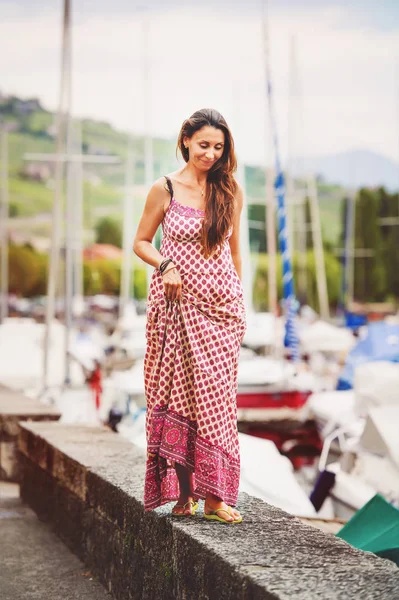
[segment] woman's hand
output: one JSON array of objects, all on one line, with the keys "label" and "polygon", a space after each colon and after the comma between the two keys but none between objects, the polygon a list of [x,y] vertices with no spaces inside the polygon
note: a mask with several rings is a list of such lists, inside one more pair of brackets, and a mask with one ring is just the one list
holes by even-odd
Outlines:
[{"label": "woman's hand", "polygon": [[164,287],[165,295],[168,301],[176,301],[180,300],[181,296],[182,281],[179,273],[176,267],[168,266],[167,270],[162,276]]}]

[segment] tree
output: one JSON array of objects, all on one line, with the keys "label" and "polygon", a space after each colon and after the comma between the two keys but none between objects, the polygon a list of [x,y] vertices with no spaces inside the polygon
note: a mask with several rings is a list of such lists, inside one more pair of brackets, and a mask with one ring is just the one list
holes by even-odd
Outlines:
[{"label": "tree", "polygon": [[[261,253],[258,257],[258,264],[256,270],[253,293],[253,297],[255,309],[259,311],[264,311],[268,310],[268,256]],[[340,277],[339,279],[340,267],[339,262],[335,256],[328,252],[324,252],[327,284],[330,305],[335,306],[338,301]],[[310,249],[307,253],[307,281],[306,302],[316,310],[319,310],[318,301],[315,263],[314,252]],[[282,271],[281,256],[277,255],[277,287],[278,297],[282,298],[283,291],[282,286]],[[294,253],[293,261],[294,285],[297,281],[298,267],[298,254]]]},{"label": "tree", "polygon": [[120,283],[120,267],[116,261],[104,261],[98,261],[98,270],[100,278],[101,286],[102,293],[107,294],[116,295],[119,293]]},{"label": "tree", "polygon": [[362,188],[359,192],[356,199],[355,230],[355,249],[365,249],[370,250],[374,253],[371,257],[355,258],[355,297],[364,302],[373,301],[381,301],[385,299],[387,293],[386,276],[386,267],[383,260],[383,241],[380,223],[380,199],[377,191]]},{"label": "tree", "polygon": [[115,219],[111,217],[104,217],[97,221],[95,226],[96,238],[97,243],[107,244],[111,244],[120,248],[122,247],[122,233],[121,226],[120,222]]},{"label": "tree", "polygon": [[101,282],[98,266],[98,261],[84,261],[83,266],[83,285],[84,295],[89,296],[98,294],[102,292],[102,280]]},{"label": "tree", "polygon": [[41,262],[37,254],[33,252],[29,249],[21,246],[10,246],[8,252],[9,286],[9,293],[16,294],[25,297],[31,296],[34,289],[39,283],[42,275]]},{"label": "tree", "polygon": [[250,242],[250,247],[256,252],[262,253],[266,252],[265,217],[265,206],[258,204],[253,205],[249,204],[248,209],[249,232]]},{"label": "tree", "polygon": [[42,296],[47,294],[47,287],[48,265],[48,255],[40,253],[33,251],[35,255],[37,263],[38,272],[38,276],[35,282],[31,287],[29,291],[29,296],[33,297],[38,296]]},{"label": "tree", "polygon": [[381,248],[382,262],[386,271],[386,293],[388,297],[394,297],[399,298],[399,224],[398,220],[399,214],[399,194],[388,194],[384,188],[380,188],[377,192],[380,200],[379,211],[379,216],[381,220],[381,227],[382,249]]},{"label": "tree", "polygon": [[19,216],[19,205],[14,202],[10,202],[9,207],[9,217],[11,218]]},{"label": "tree", "polygon": [[134,270],[134,297],[137,299],[145,299],[147,295],[147,290],[146,281],[147,273],[145,268],[137,268],[137,266]]}]

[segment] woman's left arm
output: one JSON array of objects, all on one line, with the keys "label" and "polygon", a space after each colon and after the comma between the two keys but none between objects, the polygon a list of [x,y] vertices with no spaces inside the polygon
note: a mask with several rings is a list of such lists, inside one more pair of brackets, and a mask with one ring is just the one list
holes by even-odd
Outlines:
[{"label": "woman's left arm", "polygon": [[229,238],[230,250],[231,248],[232,259],[238,275],[241,281],[242,269],[242,264],[240,250],[240,218],[243,205],[243,193],[241,188],[237,183],[237,191],[235,197],[235,204],[234,208],[233,221],[232,225],[233,229],[231,237]]}]

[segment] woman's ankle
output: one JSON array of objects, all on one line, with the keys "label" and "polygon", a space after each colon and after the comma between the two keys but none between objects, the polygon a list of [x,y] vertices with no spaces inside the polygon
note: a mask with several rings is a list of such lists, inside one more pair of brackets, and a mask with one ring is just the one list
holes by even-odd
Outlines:
[{"label": "woman's ankle", "polygon": [[191,500],[193,500],[194,495],[190,492],[180,492],[178,501],[180,502],[180,501],[184,500],[185,502]]},{"label": "woman's ankle", "polygon": [[206,505],[211,507],[214,506],[218,506],[225,503],[224,502],[223,499],[213,494],[208,493],[207,495],[206,493],[205,503]]}]

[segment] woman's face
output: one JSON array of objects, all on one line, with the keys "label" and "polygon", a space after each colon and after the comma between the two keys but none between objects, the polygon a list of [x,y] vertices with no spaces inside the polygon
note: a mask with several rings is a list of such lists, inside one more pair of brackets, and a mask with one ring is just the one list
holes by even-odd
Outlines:
[{"label": "woman's face", "polygon": [[204,171],[207,171],[222,157],[224,148],[225,138],[224,133],[222,130],[209,126],[204,126],[193,134],[192,138],[184,138],[184,145],[189,149],[189,161],[197,168]]}]

